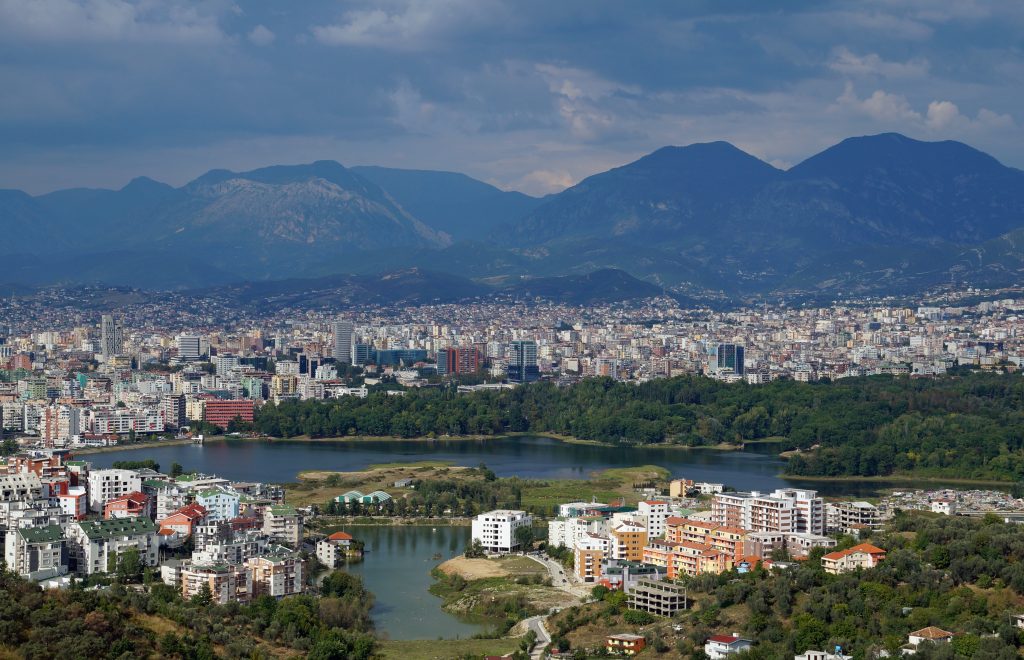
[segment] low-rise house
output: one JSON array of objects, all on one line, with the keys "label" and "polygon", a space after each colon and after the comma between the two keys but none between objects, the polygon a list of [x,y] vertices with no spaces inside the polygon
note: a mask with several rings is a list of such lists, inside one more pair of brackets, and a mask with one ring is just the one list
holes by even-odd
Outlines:
[{"label": "low-rise house", "polygon": [[637,654],[644,650],[646,646],[646,641],[645,636],[628,633],[610,634],[606,639],[605,648],[609,654],[632,656]]},{"label": "low-rise house", "polygon": [[68,550],[63,530],[59,526],[52,525],[41,527],[25,527],[8,531],[6,535],[4,558],[8,569],[23,577],[33,579],[33,575],[65,575],[68,570]]},{"label": "low-rise house", "polygon": [[336,568],[344,563],[347,557],[362,555],[353,544],[354,540],[351,535],[342,531],[330,534],[327,538],[318,541],[316,548],[316,554],[319,561],[330,568]]},{"label": "low-rise house", "polygon": [[67,529],[67,537],[75,572],[82,575],[90,575],[115,571],[120,555],[130,549],[138,550],[140,561],[146,566],[158,566],[158,538],[156,525],[148,518],[140,517],[97,521],[80,521],[70,524]]},{"label": "low-rise house", "polygon": [[844,655],[837,646],[837,651],[833,653],[814,650],[809,650],[802,654],[795,655],[793,660],[852,660],[854,656],[848,655]]},{"label": "low-rise house", "polygon": [[915,648],[921,643],[927,641],[935,643],[951,643],[954,635],[953,633],[934,626],[931,626],[909,633],[908,638],[908,645]]},{"label": "low-rise house", "polygon": [[848,549],[827,554],[822,557],[822,565],[825,571],[832,574],[840,574],[875,567],[885,558],[886,551],[867,543],[863,543],[852,547]]},{"label": "low-rise house", "polygon": [[944,498],[932,500],[930,506],[932,513],[939,513],[945,515],[955,515],[957,508],[956,499]]},{"label": "low-rise house", "polygon": [[753,641],[744,639],[735,634],[729,635],[714,635],[708,638],[704,646],[704,653],[712,660],[718,660],[738,653],[753,646]]},{"label": "low-rise house", "polygon": [[151,517],[150,497],[141,492],[134,492],[107,501],[103,509],[103,519],[127,518],[143,516],[147,517]]},{"label": "low-rise house", "polygon": [[265,512],[263,530],[266,535],[297,548],[301,542],[302,530],[302,519],[295,507],[287,505],[270,506]]}]

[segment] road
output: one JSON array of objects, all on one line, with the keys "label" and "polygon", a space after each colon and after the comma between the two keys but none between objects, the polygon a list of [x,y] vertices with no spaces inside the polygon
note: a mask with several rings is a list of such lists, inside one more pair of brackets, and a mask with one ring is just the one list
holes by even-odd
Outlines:
[{"label": "road", "polygon": [[527,554],[526,556],[535,561],[543,565],[548,571],[552,581],[553,586],[582,600],[587,599],[590,595],[592,585],[588,585],[577,582],[575,574],[570,571],[567,572],[561,564],[544,555]]},{"label": "road", "polygon": [[525,620],[528,629],[533,631],[536,635],[536,642],[531,653],[531,660],[539,660],[543,657],[545,649],[550,642],[551,638],[544,625],[544,619],[549,615],[545,614],[532,617]]}]

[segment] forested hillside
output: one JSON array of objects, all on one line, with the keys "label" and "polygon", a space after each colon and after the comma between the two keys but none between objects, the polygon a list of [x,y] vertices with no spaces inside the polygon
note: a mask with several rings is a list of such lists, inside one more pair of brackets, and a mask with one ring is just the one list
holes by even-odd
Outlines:
[{"label": "forested hillside", "polygon": [[407,437],[527,432],[550,433],[625,445],[661,443],[701,446],[736,444],[767,438],[781,438],[780,448],[808,450],[792,458],[786,471],[796,475],[891,475],[896,473],[1016,480],[1024,476],[1024,380],[1014,374],[975,374],[931,379],[913,379],[882,376],[813,383],[778,381],[765,385],[727,384],[694,375],[656,380],[637,385],[596,377],[562,389],[546,382],[503,391],[456,394],[453,389],[412,389],[404,397],[373,393],[365,399],[350,397],[323,402],[307,401],[264,406],[256,413],[255,430],[274,437],[396,436]]}]

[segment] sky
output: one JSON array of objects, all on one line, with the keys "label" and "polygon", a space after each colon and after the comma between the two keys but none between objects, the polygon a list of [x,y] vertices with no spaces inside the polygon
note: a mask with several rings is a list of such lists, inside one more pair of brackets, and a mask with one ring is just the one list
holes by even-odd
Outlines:
[{"label": "sky", "polygon": [[0,188],[18,188],[37,194],[70,186],[119,188],[141,174],[179,186],[212,168],[242,169],[331,158],[342,163],[459,171],[506,189],[546,195],[666,145],[725,140],[779,167],[789,167],[848,136],[895,131],[923,140],[957,139],[990,153],[1008,165],[1024,168],[1024,1],[861,0],[853,2],[522,0],[267,0],[260,2],[217,0],[0,0]]}]

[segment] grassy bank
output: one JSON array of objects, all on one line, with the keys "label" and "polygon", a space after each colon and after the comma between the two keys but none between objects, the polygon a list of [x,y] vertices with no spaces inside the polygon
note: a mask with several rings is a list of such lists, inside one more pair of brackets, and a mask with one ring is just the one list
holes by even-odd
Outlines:
[{"label": "grassy bank", "polygon": [[461,556],[444,563],[432,572],[436,580],[429,591],[443,600],[443,608],[448,612],[478,620],[494,622],[497,634],[504,635],[517,621],[566,603],[566,595],[550,585],[550,578],[542,565],[524,557],[506,557],[494,559],[467,559]]}]

